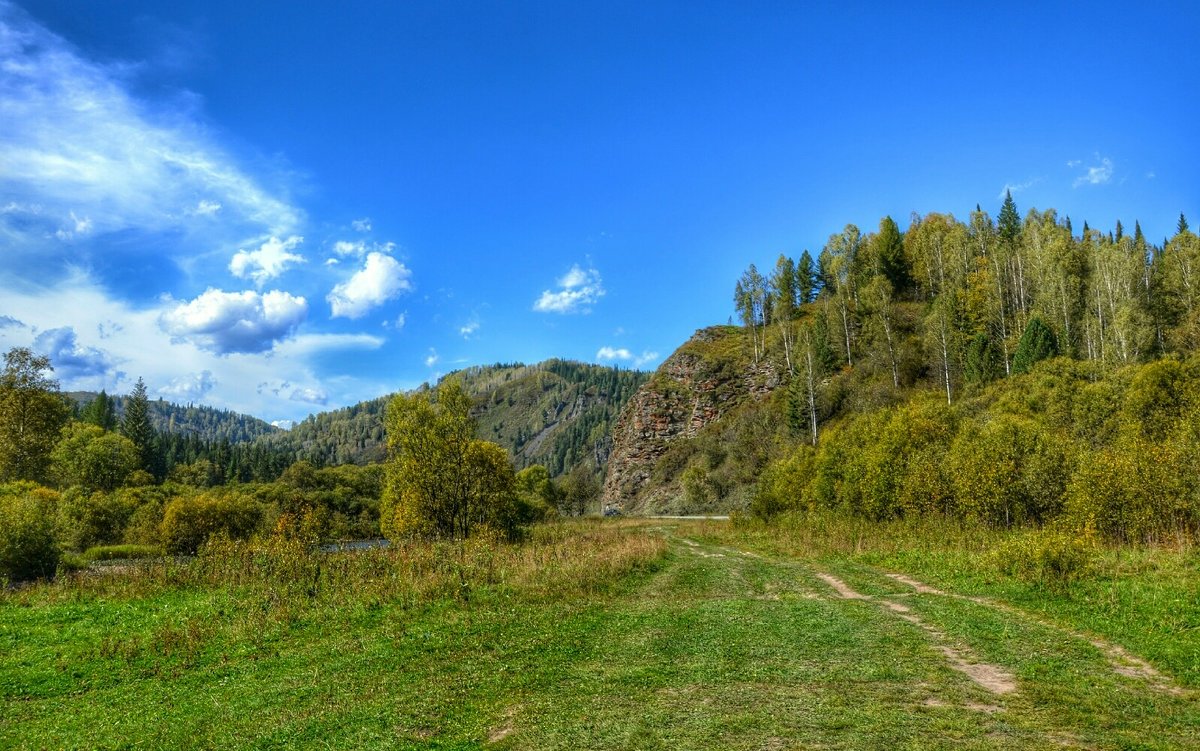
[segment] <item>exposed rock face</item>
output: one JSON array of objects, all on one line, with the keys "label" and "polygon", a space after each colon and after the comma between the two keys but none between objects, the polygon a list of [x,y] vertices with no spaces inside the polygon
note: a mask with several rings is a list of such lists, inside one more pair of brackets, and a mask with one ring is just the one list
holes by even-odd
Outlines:
[{"label": "exposed rock face", "polygon": [[650,380],[645,383],[625,407],[612,433],[613,443],[603,490],[604,508],[639,513],[645,503],[655,465],[674,442],[693,438],[706,426],[714,422],[747,399],[764,397],[780,385],[781,379],[774,364],[764,359],[757,366],[739,361],[744,358],[729,353],[740,353],[744,332],[738,327],[720,326],[700,330],[664,362]]}]

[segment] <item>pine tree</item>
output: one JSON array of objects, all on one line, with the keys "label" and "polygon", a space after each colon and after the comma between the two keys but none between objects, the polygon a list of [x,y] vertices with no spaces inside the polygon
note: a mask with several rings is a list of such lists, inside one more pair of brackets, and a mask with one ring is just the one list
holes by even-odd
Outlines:
[{"label": "pine tree", "polygon": [[121,427],[121,433],[132,441],[138,450],[140,467],[153,474],[158,468],[156,435],[150,420],[148,395],[143,379],[139,377],[134,389],[126,400],[124,417]]},{"label": "pine tree", "polygon": [[1019,215],[1010,191],[1006,191],[1006,196],[998,220],[999,235],[1003,241],[1011,245],[1015,243],[1021,231],[1021,223]]},{"label": "pine tree", "polygon": [[1116,224],[1115,235],[1115,241],[1120,242],[1124,235],[1124,231],[1123,226],[1120,220],[1117,220]]},{"label": "pine tree", "polygon": [[1189,230],[1189,226],[1184,214],[1181,212],[1178,223],[1177,228],[1177,234],[1181,234]]}]

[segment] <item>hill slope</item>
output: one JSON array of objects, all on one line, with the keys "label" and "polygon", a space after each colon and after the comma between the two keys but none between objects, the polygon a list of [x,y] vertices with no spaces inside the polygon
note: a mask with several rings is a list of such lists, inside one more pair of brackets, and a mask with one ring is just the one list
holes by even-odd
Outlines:
[{"label": "hill slope", "polygon": [[[149,414],[156,432],[195,437],[204,441],[227,441],[232,444],[252,441],[260,437],[283,432],[259,418],[227,410],[201,405],[181,405],[160,399],[150,402]],[[66,395],[82,408],[99,396],[94,392],[70,392]],[[115,411],[118,421],[124,416],[126,396],[113,396]]]},{"label": "hill slope", "polygon": [[[449,374],[460,379],[475,402],[480,437],[509,448],[517,468],[543,463],[553,475],[563,474],[580,462],[601,468],[609,461],[611,427],[620,411],[648,376],[640,372],[554,359],[533,365],[509,364],[473,367]],[[320,465],[382,461],[387,452],[383,419],[389,396],[309,417],[286,432],[278,431],[259,438],[259,444]]]}]

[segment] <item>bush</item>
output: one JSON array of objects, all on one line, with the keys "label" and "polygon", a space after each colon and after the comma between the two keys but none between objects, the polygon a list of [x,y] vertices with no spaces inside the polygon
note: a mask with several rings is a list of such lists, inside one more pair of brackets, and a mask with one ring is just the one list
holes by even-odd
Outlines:
[{"label": "bush", "polygon": [[1093,568],[1097,553],[1096,546],[1088,533],[1073,534],[1064,530],[1043,529],[1014,535],[1002,543],[994,554],[995,565],[1004,574],[1015,577],[1032,584],[1054,588],[1060,588],[1088,574]]},{"label": "bush", "polygon": [[58,534],[64,546],[71,550],[80,551],[99,545],[117,543],[123,540],[125,528],[136,508],[136,501],[127,495],[118,493],[85,493],[76,487],[64,494],[57,517]]},{"label": "bush", "polygon": [[56,539],[53,523],[54,511],[57,494],[44,489],[36,489],[20,495],[0,495],[0,579],[19,581],[53,576],[59,564],[62,555]]},{"label": "bush", "polygon": [[803,445],[789,456],[770,464],[762,474],[753,492],[749,509],[752,515],[768,522],[782,512],[811,507],[811,499],[807,486],[812,475],[815,452],[810,446]]},{"label": "bush", "polygon": [[194,496],[187,496],[176,498],[166,505],[160,527],[161,538],[167,551],[173,553],[193,553],[212,536],[222,534],[233,539],[246,539],[256,531],[263,516],[263,509],[250,497],[234,493],[207,493]]}]

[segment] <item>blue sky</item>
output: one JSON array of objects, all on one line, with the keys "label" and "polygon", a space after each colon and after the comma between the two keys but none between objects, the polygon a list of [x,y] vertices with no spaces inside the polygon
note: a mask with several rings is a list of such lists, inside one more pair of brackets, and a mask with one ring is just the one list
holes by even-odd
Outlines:
[{"label": "blue sky", "polygon": [[562,357],[651,369],[697,328],[727,320],[733,282],[747,264],[813,250],[849,222],[871,231],[886,213],[906,227],[910,213],[949,212],[964,218],[977,202],[995,215],[1007,186],[1021,209],[1050,208],[1103,229],[1138,219],[1152,240],[1171,234],[1181,210],[1200,220],[1198,60],[1193,41],[1200,13],[1193,4],[1011,4],[975,10],[944,4],[656,3],[468,3],[80,2],[0,3],[0,347],[32,345],[51,355],[63,386],[125,392],[143,375],[153,395],[222,406],[280,421],[410,387],[464,365]]}]

